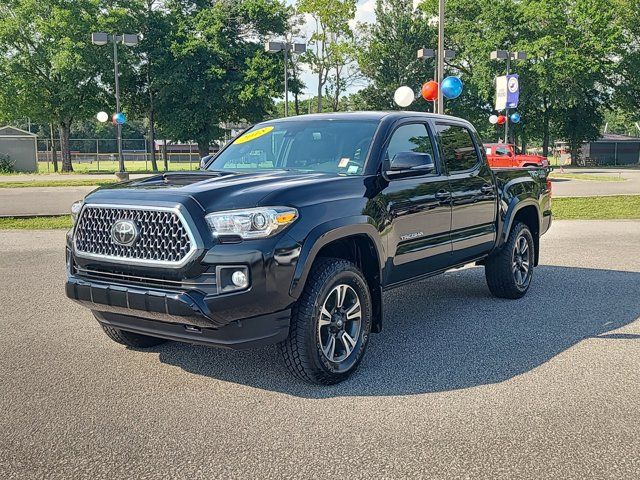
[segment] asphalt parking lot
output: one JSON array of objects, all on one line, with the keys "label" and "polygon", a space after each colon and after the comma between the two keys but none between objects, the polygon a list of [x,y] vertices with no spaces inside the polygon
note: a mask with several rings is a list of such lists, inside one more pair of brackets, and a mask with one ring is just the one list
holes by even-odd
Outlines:
[{"label": "asphalt parking lot", "polygon": [[542,262],[528,296],[518,302],[490,298],[481,268],[467,268],[386,293],[385,331],[373,337],[361,369],[346,383],[331,388],[312,387],[288,376],[274,348],[237,352],[171,343],[146,351],[131,350],[109,341],[87,311],[64,298],[63,232],[0,231],[0,478],[405,478],[640,478],[640,221],[592,222],[557,221],[542,242]]}]

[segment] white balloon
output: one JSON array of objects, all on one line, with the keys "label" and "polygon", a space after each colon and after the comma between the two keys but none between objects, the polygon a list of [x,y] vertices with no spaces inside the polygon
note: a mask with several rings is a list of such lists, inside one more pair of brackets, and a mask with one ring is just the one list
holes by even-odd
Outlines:
[{"label": "white balloon", "polygon": [[497,124],[498,120],[498,117],[495,115],[491,115],[489,118],[489,122],[492,124]]},{"label": "white balloon", "polygon": [[102,123],[107,122],[109,117],[107,113],[103,111],[102,111],[97,114],[97,120]]},{"label": "white balloon", "polygon": [[410,87],[406,86],[401,86],[395,91],[394,95],[394,99],[395,103],[401,107],[406,107],[410,105],[415,100],[415,95],[413,91]]}]

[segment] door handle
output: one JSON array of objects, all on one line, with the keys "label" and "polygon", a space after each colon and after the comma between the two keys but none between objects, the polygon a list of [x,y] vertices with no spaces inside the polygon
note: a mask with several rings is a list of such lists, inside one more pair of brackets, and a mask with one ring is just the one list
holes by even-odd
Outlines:
[{"label": "door handle", "polygon": [[439,190],[435,195],[435,199],[442,201],[447,200],[451,198],[451,192],[443,190]]},{"label": "door handle", "polygon": [[493,185],[486,184],[481,187],[481,192],[487,194],[496,192]]}]

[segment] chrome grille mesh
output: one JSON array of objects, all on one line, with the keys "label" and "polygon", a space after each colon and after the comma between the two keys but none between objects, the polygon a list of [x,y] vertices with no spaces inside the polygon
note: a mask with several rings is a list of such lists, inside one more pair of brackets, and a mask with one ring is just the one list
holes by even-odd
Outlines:
[{"label": "chrome grille mesh", "polygon": [[[174,210],[152,209],[136,209],[87,205],[82,211],[76,227],[74,240],[76,252],[79,256],[84,256],[92,258],[103,258],[129,260],[141,263],[178,264],[184,261],[194,247],[187,230],[181,218]],[[131,246],[123,246],[114,242],[111,235],[111,230],[115,222],[122,219],[132,220],[136,225],[140,234]]]}]

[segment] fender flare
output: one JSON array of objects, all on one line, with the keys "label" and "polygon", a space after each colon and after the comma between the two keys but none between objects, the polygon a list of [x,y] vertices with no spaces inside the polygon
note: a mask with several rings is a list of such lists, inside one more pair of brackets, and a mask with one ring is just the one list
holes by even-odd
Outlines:
[{"label": "fender flare", "polygon": [[298,258],[289,293],[292,297],[297,299],[302,292],[312,265],[319,251],[325,246],[333,241],[352,236],[360,235],[365,236],[373,243],[378,260],[378,273],[381,279],[384,262],[384,251],[378,229],[374,226],[370,218],[366,216],[345,217],[320,224],[311,230],[303,242],[300,254]]}]

